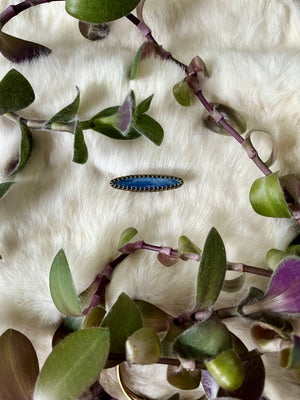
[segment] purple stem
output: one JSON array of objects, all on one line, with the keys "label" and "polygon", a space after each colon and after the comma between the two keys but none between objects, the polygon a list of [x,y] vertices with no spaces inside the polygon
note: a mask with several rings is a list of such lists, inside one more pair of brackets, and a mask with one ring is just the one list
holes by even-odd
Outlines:
[{"label": "purple stem", "polygon": [[[259,357],[264,354],[255,348],[254,350],[248,352],[244,354],[239,355],[240,358],[242,362],[245,361],[255,358]],[[160,364],[179,366],[181,365],[181,361],[178,359],[162,357],[155,363]],[[126,358],[124,354],[120,354],[110,353],[108,359],[108,360],[117,361],[126,361]],[[206,369],[206,367],[204,363],[197,361],[196,362],[196,368],[199,369]]]},{"label": "purple stem", "polygon": [[0,15],[0,31],[1,31],[4,25],[11,19],[23,11],[24,11],[29,8],[34,6],[55,1],[66,1],[64,0],[25,0],[20,3],[15,5],[11,5],[6,8]]},{"label": "purple stem", "polygon": [[[187,82],[191,88],[200,101],[206,109],[222,127],[243,146],[244,140],[236,130],[230,125],[225,121],[223,115],[219,118],[215,118],[211,104],[207,101],[203,94],[198,82],[195,77],[191,76],[191,80]],[[264,175],[268,175],[272,173],[272,172],[264,163],[260,158],[254,148],[251,148],[247,153],[250,158],[257,166],[261,170]],[[143,33],[145,30],[145,23],[143,23],[143,28],[141,32],[145,38],[149,41],[159,45],[157,41],[152,36],[150,28],[148,26],[148,32],[145,36]],[[171,54],[167,57],[183,69],[187,75],[188,73],[188,67],[175,58]],[[140,20],[132,14],[125,16],[141,30]]]}]

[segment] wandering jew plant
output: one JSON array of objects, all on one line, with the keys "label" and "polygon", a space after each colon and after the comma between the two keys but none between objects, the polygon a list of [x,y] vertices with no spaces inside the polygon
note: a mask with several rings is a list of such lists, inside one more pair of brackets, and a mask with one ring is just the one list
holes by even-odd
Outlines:
[{"label": "wandering jew plant", "polygon": [[[279,352],[279,364],[284,368],[300,369],[300,338],[294,334],[290,319],[298,318],[300,311],[300,245],[293,243],[283,252],[272,248],[267,255],[268,270],[227,260],[225,246],[218,232],[213,227],[208,235],[202,251],[184,235],[179,238],[177,249],[146,243],[142,240],[131,242],[138,232],[133,228],[128,228],[121,235],[119,245],[120,255],[111,261],[94,279],[91,285],[79,296],[76,292],[65,252],[60,250],[53,261],[49,281],[51,296],[56,307],[65,317],[53,338],[53,350],[40,371],[35,350],[26,336],[10,328],[0,337],[0,399],[33,399],[37,398],[61,400],[101,396],[111,398],[97,382],[101,371],[113,365],[118,365],[119,382],[125,394],[135,398],[122,378],[122,363],[147,365],[155,363],[168,364],[166,378],[175,388],[189,390],[196,388],[202,383],[206,393],[201,399],[263,400],[265,370],[261,357],[265,352]],[[176,59],[156,41],[143,17],[144,0],[65,0],[66,11],[79,20],[79,31],[90,40],[101,38],[107,22],[126,16],[140,31],[147,41],[138,49],[128,79],[136,79],[140,62],[152,54],[175,63],[186,72],[186,77],[173,87],[173,94],[180,106],[190,106],[192,95],[196,95],[207,111],[202,123],[213,132],[232,135],[242,146],[250,158],[265,175],[253,183],[250,193],[250,201],[255,211],[266,216],[282,218],[293,218],[300,224],[300,181],[296,175],[281,176],[279,172],[271,172],[270,167],[276,158],[277,149],[274,141],[269,160],[262,162],[251,140],[252,131],[247,131],[247,122],[228,105],[209,103],[202,92],[201,83],[210,76],[203,60],[197,55],[186,65]],[[88,157],[83,131],[90,129],[114,139],[130,140],[143,136],[159,146],[163,139],[163,128],[147,114],[152,100],[152,95],[136,106],[134,93],[130,92],[122,104],[102,110],[87,121],[80,121],[78,114],[80,99],[79,88],[75,100],[47,120],[26,119],[19,113],[34,101],[35,96],[29,81],[13,68],[0,82],[0,115],[15,122],[20,127],[20,148],[18,160],[6,172],[7,177],[18,173],[30,157],[32,142],[31,129],[67,132],[74,135],[74,162],[84,164]],[[160,263],[172,269],[179,260],[199,262],[198,275],[195,283],[196,295],[193,310],[174,317],[145,301],[130,298],[123,292],[107,313],[103,299],[115,267],[132,254],[145,250],[156,252]],[[0,52],[15,63],[48,54],[51,50],[40,45],[7,35],[1,31],[6,22],[28,8],[55,0],[26,0],[9,7],[0,14]],[[219,309],[214,306],[221,291],[238,291],[243,287],[246,272],[270,278],[268,289],[264,292],[254,287],[250,288],[248,295],[233,307]],[[222,320],[230,317],[246,318],[252,321],[251,334],[257,348],[250,351],[226,326]],[[7,182],[0,184],[0,198],[4,196],[15,182]],[[239,275],[230,282],[224,279],[227,270],[235,271]],[[130,12],[136,7],[136,16]],[[179,393],[171,399],[180,399]]]}]

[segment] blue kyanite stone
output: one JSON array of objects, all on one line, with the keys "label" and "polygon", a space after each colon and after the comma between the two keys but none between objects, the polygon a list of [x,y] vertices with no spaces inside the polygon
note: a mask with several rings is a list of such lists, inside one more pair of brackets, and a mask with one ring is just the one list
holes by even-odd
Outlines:
[{"label": "blue kyanite stone", "polygon": [[138,192],[152,192],[168,190],[177,188],[183,185],[183,180],[180,178],[171,176],[157,175],[152,175],[144,174],[142,175],[133,175],[116,178],[110,181],[110,184],[113,188],[123,190]]}]

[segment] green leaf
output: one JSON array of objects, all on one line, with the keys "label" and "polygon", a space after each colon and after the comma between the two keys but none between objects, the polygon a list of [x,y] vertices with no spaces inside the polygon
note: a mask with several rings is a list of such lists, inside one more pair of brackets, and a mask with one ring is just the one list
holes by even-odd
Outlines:
[{"label": "green leaf", "polygon": [[101,323],[104,317],[106,312],[104,308],[100,307],[97,306],[90,309],[83,322],[82,328],[85,329],[85,328],[96,327],[100,326]]},{"label": "green leaf", "polygon": [[80,302],[75,289],[72,277],[68,263],[64,251],[61,249],[57,254],[52,264],[50,272],[50,277],[49,281],[51,296],[53,301],[57,309],[62,313],[69,316],[81,316],[82,312],[80,306]]},{"label": "green leaf", "polygon": [[192,370],[188,370],[180,366],[178,367],[169,365],[167,369],[167,380],[169,384],[179,389],[184,390],[192,390],[198,388],[200,384],[201,380],[201,370],[199,369]]},{"label": "green leaf", "polygon": [[153,329],[144,327],[134,332],[127,340],[125,345],[126,355],[126,361],[130,364],[128,365],[135,364],[146,365],[155,363],[159,360],[161,352],[160,342],[159,338],[157,334]]},{"label": "green leaf", "polygon": [[15,182],[5,182],[0,184],[0,199],[5,196],[8,191],[11,187],[11,186],[15,184]]},{"label": "green leaf", "polygon": [[258,214],[265,216],[279,218],[291,218],[292,215],[288,208],[284,195],[279,182],[278,173],[276,172],[261,178],[257,179],[253,184],[250,191],[250,201],[253,208]]},{"label": "green leaf", "polygon": [[74,136],[74,148],[73,159],[72,161],[76,163],[83,164],[87,161],[88,157],[88,151],[84,138],[83,132],[80,126],[79,120],[78,122],[77,120]]},{"label": "green leaf", "polygon": [[[110,107],[105,109],[98,113],[88,121],[82,123],[83,126],[88,125],[92,129],[97,132],[109,137],[113,139],[124,140],[130,140],[135,139],[141,136],[136,130],[130,129],[125,137],[120,131],[120,130],[110,125],[106,125],[102,123],[97,126],[95,121],[102,118],[110,116],[116,113],[120,107],[119,106]],[[82,128],[85,129],[87,128]]]},{"label": "green leaf", "polygon": [[176,84],[173,88],[173,94],[177,102],[181,105],[187,107],[187,106],[191,106],[191,90],[185,79],[182,80],[182,81]]},{"label": "green leaf", "polygon": [[223,351],[232,347],[232,341],[230,333],[226,326],[218,319],[212,315],[210,318],[202,322],[194,324],[191,328],[189,328],[177,337],[173,347],[180,357],[188,359],[194,359],[202,362],[208,359],[215,357]]},{"label": "green leaf", "polygon": [[280,365],[285,368],[290,369],[300,369],[300,337],[295,335],[293,335],[293,345],[288,348],[286,348],[281,351],[280,358]]},{"label": "green leaf", "polygon": [[213,360],[207,361],[205,363],[207,369],[221,387],[226,390],[232,391],[238,389],[242,384],[244,380],[245,375],[241,360],[238,356],[233,350],[229,349],[222,352],[215,358]]},{"label": "green leaf", "polygon": [[21,109],[25,108],[31,104],[35,100],[35,95],[33,90],[30,84],[24,76],[15,69],[11,69],[4,77],[0,82],[0,115],[4,114],[9,111],[17,111]]},{"label": "green leaf", "polygon": [[152,304],[142,300],[136,300],[134,301],[138,308],[141,314],[144,327],[151,328],[157,332],[168,331],[171,317],[166,313],[157,307]]},{"label": "green leaf", "polygon": [[29,61],[40,56],[44,55],[48,55],[51,51],[50,49],[37,43],[32,42],[21,39],[7,34],[3,32],[0,32],[0,52],[9,60],[13,62],[19,63],[25,61]]},{"label": "green leaf", "polygon": [[134,80],[136,78],[139,64],[141,60],[142,52],[144,48],[147,43],[148,42],[144,42],[139,48],[135,56],[133,63],[131,67],[129,78],[130,80]]},{"label": "green leaf", "polygon": [[158,146],[162,143],[164,135],[164,133],[163,129],[159,123],[155,120],[149,116],[145,114],[140,114],[137,118],[133,126],[134,128],[139,134],[144,136],[152,142]]},{"label": "green leaf", "polygon": [[193,254],[201,255],[201,251],[199,247],[195,244],[187,237],[183,235],[179,237],[178,242],[178,250],[180,254],[180,258],[184,259],[185,260],[191,259]]},{"label": "green leaf", "polygon": [[[218,113],[222,115],[225,121],[229,123],[239,134],[243,134],[247,128],[247,124],[244,118],[237,111],[233,109],[228,106],[216,103],[211,103],[214,109],[214,113]],[[207,114],[203,117],[202,121],[205,127],[210,130],[216,133],[229,136],[230,134],[218,123],[216,121],[211,114]]]},{"label": "green leaf", "polygon": [[78,87],[76,86],[77,95],[76,96],[72,103],[65,107],[57,113],[48,121],[47,121],[46,125],[50,128],[53,123],[68,123],[74,121],[76,115],[80,104],[80,92]]},{"label": "green leaf", "polygon": [[66,10],[69,14],[78,19],[87,22],[100,23],[112,21],[120,18],[126,15],[132,11],[138,4],[140,0],[88,0],[90,1],[82,0],[66,0],[66,5],[65,3]]},{"label": "green leaf", "polygon": [[47,359],[38,378],[34,394],[34,400],[40,399],[47,400],[73,400],[82,394],[96,380],[104,366],[109,352],[109,333],[108,329],[96,328],[90,328],[72,333],[60,342],[53,350]]},{"label": "green leaf", "polygon": [[31,400],[33,394],[35,383],[37,379],[39,371],[38,359],[34,349],[29,339],[21,333],[13,329],[9,329],[4,332],[0,338],[0,396],[1,400]]},{"label": "green leaf", "polygon": [[215,228],[212,228],[207,237],[204,247],[202,257],[198,271],[197,284],[196,305],[196,309],[201,308],[202,309],[210,307],[215,303],[222,288],[227,267],[225,248],[221,237]]},{"label": "green leaf", "polygon": [[134,112],[134,116],[138,116],[139,115],[147,112],[150,107],[152,100],[154,95],[153,94],[147,98],[140,103],[139,104],[136,108]]},{"label": "green leaf", "polygon": [[21,133],[21,137],[18,162],[14,168],[9,172],[8,176],[15,174],[21,170],[25,165],[29,158],[32,150],[32,135],[30,130],[23,122],[19,121],[20,129]]},{"label": "green leaf", "polygon": [[244,272],[237,277],[233,279],[225,279],[222,286],[222,291],[229,293],[237,292],[238,291],[243,287],[246,280],[246,275]]},{"label": "green leaf", "polygon": [[133,237],[135,237],[138,232],[137,231],[134,227],[128,227],[130,228],[126,228],[121,234],[118,246],[118,249],[121,249],[122,247],[133,239]]},{"label": "green leaf", "polygon": [[129,336],[133,334],[138,329],[142,328],[142,319],[139,311],[137,307],[133,301],[124,293],[122,293],[106,315],[104,319],[101,324],[102,327],[108,327],[110,330],[111,339],[111,343],[110,352],[121,354],[123,354],[125,350],[125,343]]},{"label": "green leaf", "polygon": [[273,270],[275,270],[280,263],[286,255],[286,253],[280,250],[276,249],[270,249],[267,253],[266,258],[267,266]]}]

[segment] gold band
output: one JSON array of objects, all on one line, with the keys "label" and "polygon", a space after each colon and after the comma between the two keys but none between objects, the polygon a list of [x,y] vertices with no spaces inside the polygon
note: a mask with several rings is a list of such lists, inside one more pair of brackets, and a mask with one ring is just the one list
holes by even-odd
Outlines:
[{"label": "gold band", "polygon": [[149,400],[145,397],[140,397],[140,396],[136,394],[127,387],[122,377],[121,370],[121,365],[123,364],[118,364],[116,368],[117,368],[117,376],[118,382],[123,393],[127,400]]}]

